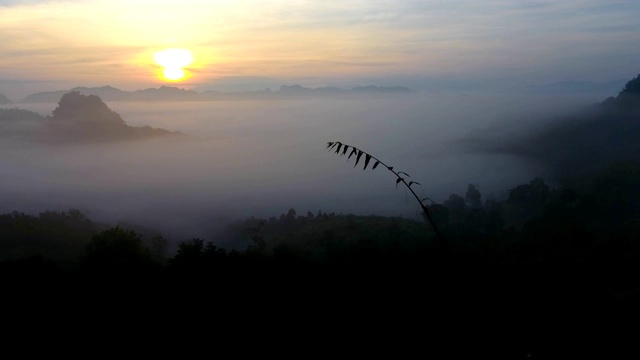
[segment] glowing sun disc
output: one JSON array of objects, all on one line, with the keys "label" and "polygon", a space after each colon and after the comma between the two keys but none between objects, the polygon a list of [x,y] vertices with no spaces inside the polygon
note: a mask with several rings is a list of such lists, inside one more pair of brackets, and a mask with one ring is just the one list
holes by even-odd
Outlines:
[{"label": "glowing sun disc", "polygon": [[185,77],[185,73],[182,68],[189,65],[194,61],[192,55],[188,50],[180,49],[168,49],[154,53],[154,61],[164,68],[163,75],[167,80],[179,80]]},{"label": "glowing sun disc", "polygon": [[185,76],[185,72],[182,69],[178,68],[165,68],[163,72],[163,75],[166,79],[171,80],[177,80],[181,79]]},{"label": "glowing sun disc", "polygon": [[160,65],[166,68],[181,68],[186,66],[192,63],[193,59],[192,55],[188,50],[180,49],[169,49],[161,51],[154,53],[154,60]]}]

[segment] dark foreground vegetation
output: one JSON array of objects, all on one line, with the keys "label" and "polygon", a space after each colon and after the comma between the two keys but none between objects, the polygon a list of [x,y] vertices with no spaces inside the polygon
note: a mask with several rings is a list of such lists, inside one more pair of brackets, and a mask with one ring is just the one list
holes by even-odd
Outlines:
[{"label": "dark foreground vegetation", "polygon": [[512,359],[558,355],[556,345],[574,353],[589,352],[608,338],[619,341],[608,353],[619,351],[637,327],[635,312],[640,302],[640,163],[626,161],[572,181],[551,190],[541,178],[513,188],[505,200],[485,200],[476,186],[470,185],[463,195],[452,194],[443,204],[429,207],[447,243],[444,247],[437,242],[428,223],[405,219],[318,213],[297,214],[293,208],[278,218],[244,220],[231,226],[237,236],[251,242],[245,250],[226,250],[200,238],[182,241],[175,253],[167,254],[167,240],[158,235],[127,227],[94,223],[77,211],[43,213],[37,216],[15,213],[0,215],[0,280],[3,285],[4,300],[20,305],[38,303],[29,313],[57,313],[63,318],[77,311],[105,314],[116,308],[120,314],[166,317],[174,311],[196,322],[209,323],[226,315],[268,316],[272,322],[295,318],[299,326],[333,326],[335,334],[351,331],[388,339],[401,334],[428,354],[437,353],[439,358],[469,358],[481,354]]}]

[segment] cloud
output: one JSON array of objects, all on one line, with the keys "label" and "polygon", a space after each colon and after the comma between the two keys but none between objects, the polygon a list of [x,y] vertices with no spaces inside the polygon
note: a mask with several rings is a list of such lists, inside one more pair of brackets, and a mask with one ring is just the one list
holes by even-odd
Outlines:
[{"label": "cloud", "polygon": [[[238,0],[205,1],[201,0],[170,1],[85,0],[80,1],[0,1],[0,36],[3,40],[3,56],[0,60],[0,77],[5,73],[84,79],[92,73],[115,77],[128,76],[123,72],[109,72],[116,68],[126,68],[152,81],[152,52],[168,47],[185,47],[193,51],[196,61],[191,67],[198,74],[283,77],[294,71],[296,76],[345,76],[405,74],[437,76],[461,76],[478,72],[493,73],[508,72],[512,77],[529,73],[533,80],[541,74],[552,77],[566,70],[569,76],[588,76],[590,72],[611,78],[627,77],[635,63],[632,58],[640,55],[638,46],[640,3],[631,0],[602,2],[594,0],[555,1],[457,0],[411,0],[390,2],[381,0],[355,0],[336,2],[293,0],[273,2]],[[607,67],[604,57],[617,64],[617,70]],[[65,62],[75,71],[62,69]],[[27,62],[24,54],[35,54]],[[103,73],[95,70],[104,65]]]}]

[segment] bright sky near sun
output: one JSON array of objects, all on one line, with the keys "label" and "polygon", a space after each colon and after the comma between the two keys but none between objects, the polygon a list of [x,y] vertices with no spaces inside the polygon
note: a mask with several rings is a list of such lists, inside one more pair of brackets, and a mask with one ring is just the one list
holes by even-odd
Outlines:
[{"label": "bright sky near sun", "polygon": [[191,62],[173,71],[174,77],[185,71],[185,84],[198,85],[229,77],[320,78],[332,79],[405,76],[430,78],[477,77],[536,82],[572,79],[601,81],[632,77],[640,71],[640,0],[588,0],[355,0],[333,1],[307,0],[258,1],[248,0],[83,0],[41,1],[0,0],[0,81],[44,81],[96,86],[108,84],[133,89],[156,85],[165,81],[165,70],[153,57],[157,52],[169,49],[182,49],[191,53]]}]

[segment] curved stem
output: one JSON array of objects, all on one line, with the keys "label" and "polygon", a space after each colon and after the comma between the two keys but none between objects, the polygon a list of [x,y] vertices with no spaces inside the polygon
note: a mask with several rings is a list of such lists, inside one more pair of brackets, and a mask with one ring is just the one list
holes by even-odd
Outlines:
[{"label": "curved stem", "polygon": [[[403,177],[399,175],[399,173],[393,170],[393,168],[387,165],[379,159],[371,154],[353,146],[339,142],[334,142],[329,144],[328,148],[331,150],[337,143],[341,146],[350,147],[355,150],[360,151],[364,154],[368,155],[372,159],[385,167],[396,176],[399,181],[403,183],[416,199],[420,205],[422,209],[425,216],[431,225],[433,229],[436,236],[442,245],[444,245],[444,240],[439,231],[429,212],[428,208],[424,205],[420,199]],[[346,150],[343,152],[346,153]]]},{"label": "curved stem", "polygon": [[437,238],[442,242],[443,240],[439,232],[437,227],[430,214],[428,208],[424,205],[420,199],[414,191],[405,180],[403,177],[402,177],[394,170],[376,157],[373,156],[363,151],[363,153],[368,154],[372,157],[371,158],[377,161],[384,166],[398,178],[407,188],[416,199],[420,205],[425,215],[432,227]]}]

